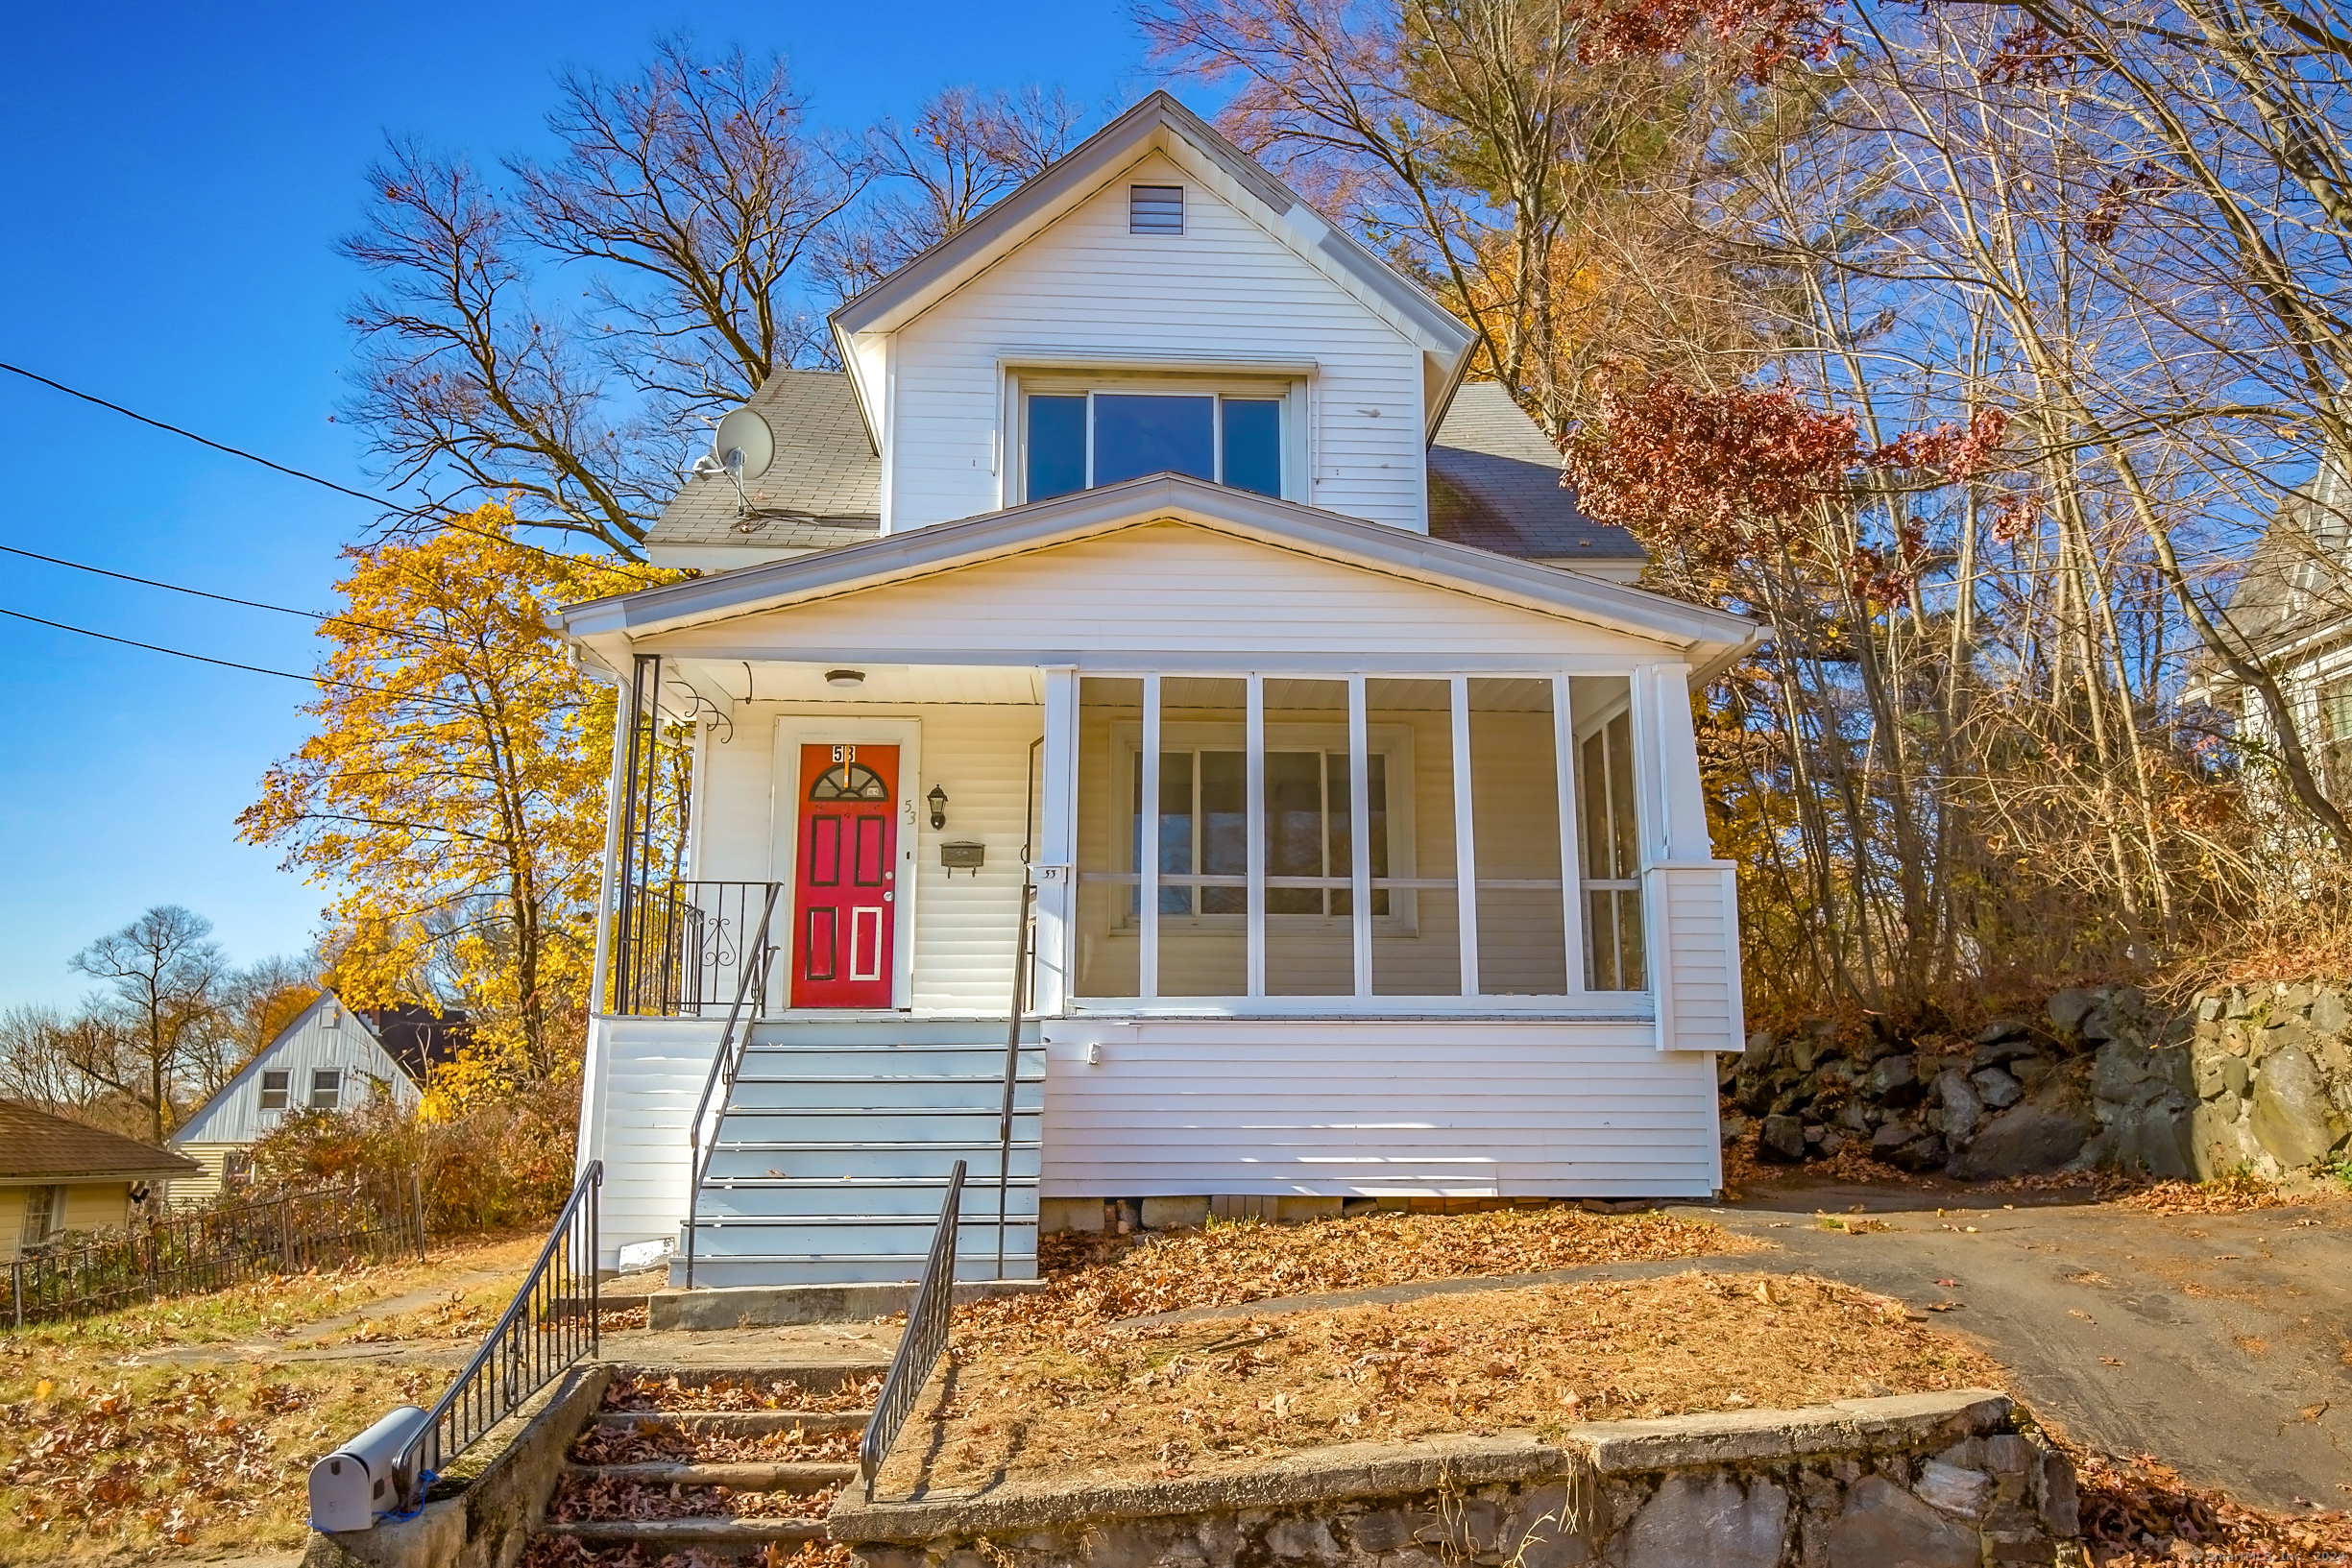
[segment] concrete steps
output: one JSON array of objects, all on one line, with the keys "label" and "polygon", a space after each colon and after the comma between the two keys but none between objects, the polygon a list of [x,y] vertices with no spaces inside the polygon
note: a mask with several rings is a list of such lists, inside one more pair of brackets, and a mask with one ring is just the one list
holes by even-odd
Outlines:
[{"label": "concrete steps", "polygon": [[[1002,1024],[993,1022],[847,1020],[756,1025],[716,1131],[691,1230],[696,1287],[874,1284],[915,1281],[930,1251],[950,1171],[957,1159],[967,1163],[957,1273],[962,1281],[1000,1278],[998,1229],[1000,1187],[1005,1222],[1002,1278],[1034,1279],[1045,1059],[1033,1025],[1025,1028],[1014,1079],[1013,1141],[1002,1181],[998,1170],[1006,1049]],[[686,1284],[684,1226],[668,1275],[673,1286]]]}]

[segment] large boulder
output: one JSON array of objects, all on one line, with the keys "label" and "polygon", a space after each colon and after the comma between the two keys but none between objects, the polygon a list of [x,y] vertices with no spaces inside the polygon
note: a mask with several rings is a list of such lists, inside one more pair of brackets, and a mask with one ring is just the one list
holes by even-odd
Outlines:
[{"label": "large boulder", "polygon": [[2251,1130],[2254,1137],[2283,1167],[2304,1167],[2335,1150],[2352,1130],[2342,1113],[2330,1101],[2325,1081],[2311,1053],[2298,1044],[2275,1050],[2262,1061],[2253,1078]]},{"label": "large boulder", "polygon": [[1957,1068],[1946,1068],[1933,1078],[1932,1089],[1943,1112],[1943,1129],[1948,1140],[1955,1144],[1965,1141],[1975,1130],[1983,1113],[1983,1104],[1967,1075]]},{"label": "large boulder", "polygon": [[2055,993],[2047,1002],[2046,1013],[2051,1026],[2062,1037],[2073,1037],[2077,1035],[2084,1020],[2100,1001],[2096,992],[2082,988],[2066,988]]},{"label": "large boulder", "polygon": [[1784,1115],[1774,1115],[1764,1118],[1759,1143],[1758,1153],[1760,1158],[1795,1163],[1803,1161],[1807,1153],[1804,1123],[1798,1117]]},{"label": "large boulder", "polygon": [[2094,1116],[2066,1091],[2062,1080],[2053,1078],[2040,1091],[1982,1123],[1955,1173],[1972,1180],[2052,1172],[2073,1161],[2097,1126]]},{"label": "large boulder", "polygon": [[1925,1087],[1917,1075],[1915,1056],[1905,1053],[1886,1057],[1875,1062],[1864,1073],[1857,1087],[1859,1094],[1887,1105],[1900,1107],[1916,1104],[1925,1097]]},{"label": "large boulder", "polygon": [[2018,1102],[2024,1096],[2024,1087],[2015,1076],[1999,1066],[1988,1066],[1971,1073],[1969,1079],[1985,1106],[1992,1111],[2003,1110]]}]

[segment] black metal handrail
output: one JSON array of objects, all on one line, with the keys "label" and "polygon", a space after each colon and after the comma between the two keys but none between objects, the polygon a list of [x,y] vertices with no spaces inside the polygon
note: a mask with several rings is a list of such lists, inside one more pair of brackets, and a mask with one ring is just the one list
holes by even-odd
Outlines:
[{"label": "black metal handrail", "polygon": [[701,1016],[715,1010],[741,988],[742,976],[767,963],[764,926],[755,927],[754,910],[764,900],[772,902],[779,884],[764,881],[669,880],[628,890],[612,930],[607,1006],[615,1016],[650,1017]]},{"label": "black metal handrail", "polygon": [[767,939],[782,884],[768,882],[764,908],[744,963],[740,965],[739,986],[690,1128],[690,1158],[688,1208],[684,1229],[685,1287],[693,1288],[699,1195],[711,1153],[703,1139],[704,1124],[715,1094],[722,1121],[751,1034],[747,1028],[738,1034],[746,1000],[756,981],[761,996],[765,994],[768,964],[773,953]]},{"label": "black metal handrail", "polygon": [[947,1348],[957,1264],[960,1203],[967,1164],[959,1158],[953,1167],[934,1240],[901,1339],[860,1444],[860,1470],[867,1501],[871,1502],[881,1466],[900,1433],[935,1363]]},{"label": "black metal handrail", "polygon": [[424,1424],[395,1465],[404,1509],[414,1510],[442,1468],[577,1362],[600,1351],[597,1195],[604,1169],[601,1160],[590,1163],[555,1220],[541,1253],[511,1304],[465,1368],[425,1417]]},{"label": "black metal handrail", "polygon": [[996,1279],[1005,1279],[1007,1193],[1009,1186],[1009,1164],[1023,1023],[1028,1003],[1028,976],[1031,940],[1031,911],[1036,888],[1025,872],[1020,901],[1006,1051],[1000,1126],[996,1239]]}]

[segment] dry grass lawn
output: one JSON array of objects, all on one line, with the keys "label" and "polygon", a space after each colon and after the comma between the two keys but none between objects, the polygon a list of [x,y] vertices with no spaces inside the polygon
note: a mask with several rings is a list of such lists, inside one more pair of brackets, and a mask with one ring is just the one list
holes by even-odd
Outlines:
[{"label": "dry grass lawn", "polygon": [[1574,1421],[1660,1415],[1747,1406],[1777,1409],[1832,1399],[2000,1384],[2001,1371],[1984,1357],[1921,1326],[1895,1301],[1813,1278],[1693,1271],[1652,1280],[1589,1282],[1444,1295],[1409,1303],[1132,1326],[1014,1324],[960,1339],[896,1448],[882,1484],[892,1492],[973,1488],[1012,1477],[1049,1474],[1128,1480],[1240,1468],[1260,1457],[1335,1442],[1522,1429],[1553,1432]]}]

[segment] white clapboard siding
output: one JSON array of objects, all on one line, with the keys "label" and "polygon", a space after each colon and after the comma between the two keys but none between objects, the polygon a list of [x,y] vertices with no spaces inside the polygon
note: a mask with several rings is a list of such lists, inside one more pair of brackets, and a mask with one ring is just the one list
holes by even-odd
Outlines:
[{"label": "white clapboard siding", "polygon": [[1239,1022],[1049,1022],[1043,1196],[1082,1197],[1219,1194],[1593,1196],[1707,1195],[1716,1185],[1715,1083],[1709,1056],[1657,1052],[1648,1024],[1488,1021]]},{"label": "white clapboard siding", "polygon": [[[1031,241],[910,323],[896,335],[888,528],[895,531],[991,511],[1018,492],[995,470],[1019,457],[1016,444],[1002,437],[1004,369],[1054,358],[1133,363],[1231,360],[1313,364],[1313,483],[1297,498],[1369,520],[1424,531],[1421,354],[1418,348],[1301,256],[1158,154],[1125,170]],[[1135,182],[1185,185],[1184,234],[1139,235],[1128,232],[1128,187]]]},{"label": "white clapboard siding", "polygon": [[1653,866],[1645,874],[1649,918],[1665,970],[1659,1007],[1659,1049],[1679,1051],[1738,1051],[1744,1048],[1744,1026],[1736,932],[1735,867],[1730,861]]},{"label": "white clapboard siding", "polygon": [[675,1241],[686,1213],[689,1162],[688,1125],[702,1093],[724,1025],[718,1019],[621,1019],[595,1017],[590,1023],[591,1075],[584,1106],[580,1160],[603,1159],[605,1169],[599,1195],[599,1234],[603,1264],[609,1266],[619,1247],[647,1241]]},{"label": "white clapboard siding", "polygon": [[[400,1104],[415,1103],[418,1089],[377,1041],[364,1020],[349,1012],[331,993],[315,1001],[180,1127],[172,1139],[173,1146],[248,1146],[276,1128],[285,1113],[260,1107],[264,1072],[287,1072],[287,1108],[308,1106],[314,1070],[333,1070],[342,1073],[338,1108],[354,1109],[373,1092],[390,1093]],[[176,1198],[199,1192],[203,1179],[191,1178],[176,1187]]]},{"label": "white clapboard siding", "polygon": [[1154,654],[1232,657],[1248,667],[1277,669],[1286,654],[1323,660],[1341,652],[1373,666],[1418,658],[1442,670],[1466,658],[1525,660],[1529,668],[1557,668],[1575,659],[1628,665],[1662,657],[1660,642],[1171,519],[783,610],[751,614],[642,638],[639,651],[731,659],[826,657],[840,648],[886,648],[934,656],[971,650],[1035,660],[1041,648],[1127,657],[1148,668]]},{"label": "white clapboard siding", "polygon": [[[911,720],[921,728],[921,776],[901,789],[918,802],[914,844],[912,1005],[920,1011],[1001,1015],[1008,1003],[1020,893],[1031,746],[1042,734],[1042,710],[1027,704],[909,704],[858,710],[858,716]],[[842,706],[756,703],[738,706],[732,740],[705,743],[696,875],[715,880],[764,880],[784,874],[776,844],[779,817],[788,826],[797,785],[774,780],[777,727],[800,728],[843,714]],[[944,842],[980,842],[986,861],[979,871],[947,871],[939,862]],[[924,800],[935,784],[948,794],[946,826],[934,831]],[[778,928],[789,930],[788,888]]]}]

